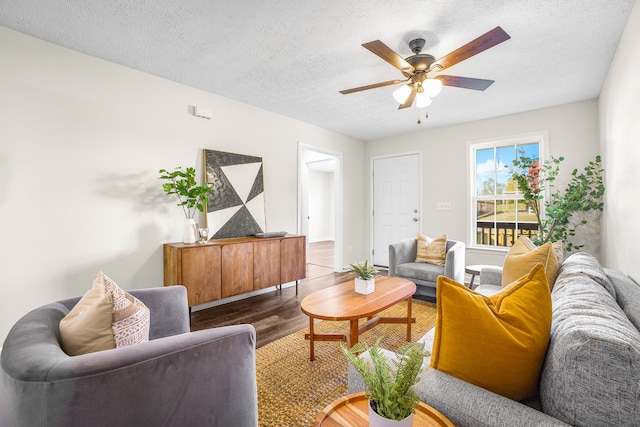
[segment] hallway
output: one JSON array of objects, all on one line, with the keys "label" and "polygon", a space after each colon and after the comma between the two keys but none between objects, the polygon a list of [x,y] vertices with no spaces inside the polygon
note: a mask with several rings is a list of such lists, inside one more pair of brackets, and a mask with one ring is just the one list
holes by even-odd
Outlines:
[{"label": "hallway", "polygon": [[309,244],[309,252],[307,255],[307,279],[319,277],[334,273],[334,241],[322,241]]}]

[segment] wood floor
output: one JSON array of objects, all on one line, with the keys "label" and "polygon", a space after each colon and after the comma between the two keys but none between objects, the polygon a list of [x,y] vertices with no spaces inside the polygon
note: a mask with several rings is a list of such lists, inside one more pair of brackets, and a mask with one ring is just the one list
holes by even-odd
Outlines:
[{"label": "wood floor", "polygon": [[308,326],[309,319],[300,309],[300,303],[305,296],[318,290],[341,283],[354,277],[354,273],[334,273],[333,268],[333,242],[320,242],[316,244],[310,244],[307,268],[307,277],[299,282],[297,296],[295,287],[290,287],[210,308],[193,312],[191,316],[191,331],[199,330],[228,325],[247,323],[251,324],[256,328],[257,336],[257,348],[261,346],[297,331]]},{"label": "wood floor", "polygon": [[309,252],[307,257],[307,261],[309,264],[333,268],[334,264],[334,241],[323,241],[319,242],[314,242],[309,244]]},{"label": "wood floor", "polygon": [[300,303],[305,296],[318,290],[341,283],[354,277],[353,273],[332,273],[314,278],[300,280],[298,287],[298,296],[294,287],[290,287],[233,302],[208,309],[193,312],[191,316],[191,331],[229,325],[247,323],[251,324],[255,327],[257,334],[257,348],[261,346],[304,328],[308,326],[309,318],[300,309]]}]

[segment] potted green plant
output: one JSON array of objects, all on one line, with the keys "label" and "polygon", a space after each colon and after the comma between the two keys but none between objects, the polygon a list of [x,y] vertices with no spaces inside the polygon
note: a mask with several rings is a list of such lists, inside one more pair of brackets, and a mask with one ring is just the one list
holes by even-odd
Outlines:
[{"label": "potted green plant", "polygon": [[362,294],[368,294],[374,292],[375,288],[375,282],[374,276],[378,274],[378,270],[372,265],[368,265],[368,260],[366,260],[362,263],[357,263],[350,264],[350,270],[356,273],[357,277],[354,279],[355,285],[355,292]]},{"label": "potted green plant", "polygon": [[[382,351],[379,346],[380,338],[378,338],[372,347],[368,348],[363,343],[356,343],[350,350],[343,344],[341,348],[343,353],[349,362],[358,370],[367,389],[365,394],[369,400],[369,409],[370,425],[411,426],[413,419],[413,414],[420,401],[413,387],[418,382],[424,358],[431,353],[424,351],[424,342],[413,342],[405,345],[397,351],[397,356],[389,358]],[[369,358],[362,356],[362,352],[368,352]],[[379,416],[384,420],[378,420]],[[382,424],[374,424],[378,421]]]},{"label": "potted green plant", "polygon": [[600,156],[596,156],[594,161],[589,162],[581,174],[577,169],[572,170],[571,180],[563,192],[555,191],[550,198],[544,201],[544,217],[541,203],[548,188],[552,188],[559,173],[559,166],[565,157],[552,158],[541,163],[538,158],[530,158],[523,156],[519,156],[513,163],[512,178],[516,181],[518,188],[522,193],[525,202],[535,215],[538,223],[538,235],[531,239],[537,246],[549,242],[563,241],[565,250],[580,249],[583,245],[576,245],[569,241],[570,237],[575,236],[577,228],[586,224],[587,220],[579,215],[592,211],[601,212],[604,206],[603,197],[605,190]]},{"label": "potted green plant", "polygon": [[206,182],[198,186],[196,180],[196,172],[195,168],[189,167],[185,170],[180,166],[171,171],[164,169],[159,170],[161,180],[165,181],[162,185],[164,192],[170,195],[176,195],[179,201],[177,205],[182,207],[186,219],[183,232],[183,243],[194,243],[198,234],[197,229],[198,228],[194,218],[196,211],[204,212],[205,203],[207,199],[208,194],[214,191],[212,185]]}]

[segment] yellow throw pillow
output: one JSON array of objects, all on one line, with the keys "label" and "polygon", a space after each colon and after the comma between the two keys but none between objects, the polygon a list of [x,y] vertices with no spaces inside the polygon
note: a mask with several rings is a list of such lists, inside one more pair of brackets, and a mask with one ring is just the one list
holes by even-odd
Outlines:
[{"label": "yellow throw pillow", "polygon": [[447,235],[445,234],[435,239],[432,239],[422,233],[418,233],[417,246],[417,254],[415,262],[421,262],[444,266],[446,257],[446,245]]},{"label": "yellow throw pillow", "polygon": [[546,273],[549,289],[553,288],[559,267],[558,259],[553,249],[551,241],[537,248],[527,237],[521,236],[510,249],[504,261],[502,276],[502,287],[506,286],[526,274],[538,263],[542,263]]},{"label": "yellow throw pillow", "polygon": [[437,290],[437,319],[431,359],[431,367],[514,400],[521,400],[537,394],[539,378],[548,345],[551,325],[551,297],[543,266],[539,263],[529,273],[490,297],[479,294],[444,276],[438,277]]},{"label": "yellow throw pillow", "polygon": [[148,340],[149,335],[150,315],[148,308],[140,301],[124,291],[107,276],[100,271],[93,282],[92,287],[60,322],[59,326],[63,350],[71,356],[83,354],[125,346]]}]

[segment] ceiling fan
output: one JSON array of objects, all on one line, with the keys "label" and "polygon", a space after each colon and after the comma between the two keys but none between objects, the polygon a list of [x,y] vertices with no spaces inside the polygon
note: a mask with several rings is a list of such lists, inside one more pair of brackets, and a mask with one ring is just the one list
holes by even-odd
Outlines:
[{"label": "ceiling fan", "polygon": [[402,72],[406,79],[399,80],[397,79],[339,91],[342,95],[386,86],[409,82],[393,92],[393,96],[399,104],[399,109],[411,107],[415,100],[417,108],[423,108],[431,104],[431,98],[439,93],[443,85],[482,91],[486,90],[494,81],[474,78],[445,75],[439,75],[435,77],[429,77],[430,73],[442,71],[511,38],[500,26],[499,26],[437,60],[432,55],[420,53],[425,45],[425,39],[419,38],[409,41],[409,47],[415,55],[403,58],[378,39],[361,45]]}]

